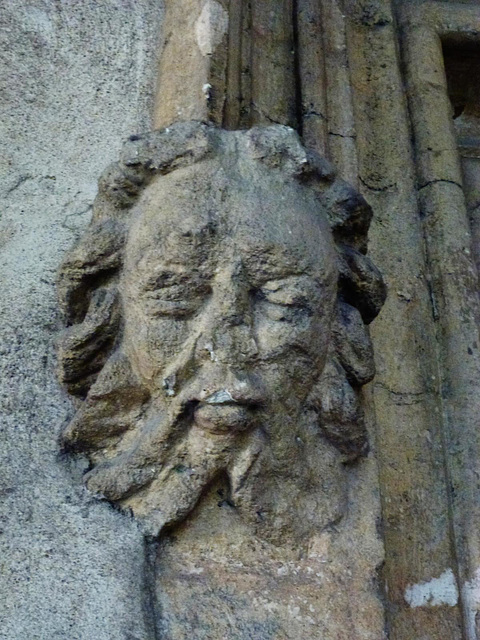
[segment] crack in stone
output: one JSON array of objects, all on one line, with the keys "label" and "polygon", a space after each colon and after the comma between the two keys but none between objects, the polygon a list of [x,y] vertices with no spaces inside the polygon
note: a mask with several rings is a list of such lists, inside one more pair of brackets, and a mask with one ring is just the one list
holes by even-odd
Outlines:
[{"label": "crack in stone", "polygon": [[327,120],[326,116],[321,113],[314,110],[307,110],[303,112],[303,118],[319,117],[323,120]]},{"label": "crack in stone", "polygon": [[20,175],[20,176],[14,185],[8,189],[7,189],[6,193],[7,195],[13,192],[17,189],[24,183],[29,180],[32,180],[34,177],[31,175],[27,174],[25,175]]},{"label": "crack in stone", "polygon": [[446,179],[434,179],[418,187],[418,191],[420,191],[425,188],[433,184],[442,183],[451,184],[456,186],[462,190],[463,192],[463,186],[460,184],[454,181]]},{"label": "crack in stone", "polygon": [[328,134],[332,136],[339,137],[346,139],[351,139],[355,140],[356,139],[356,135],[354,134],[342,134],[337,132],[329,131],[328,130]]},{"label": "crack in stone", "polygon": [[425,391],[414,392],[400,391],[396,391],[392,389],[387,385],[383,382],[377,381],[374,386],[380,387],[384,389],[391,394],[400,400],[397,404],[402,405],[412,405],[421,402],[426,395]]},{"label": "crack in stone", "polygon": [[144,603],[145,618],[147,627],[150,631],[152,640],[158,640],[162,637],[157,622],[160,611],[159,605],[156,594],[156,560],[158,552],[158,542],[149,538],[145,538],[145,562],[144,585],[145,594]]},{"label": "crack in stone", "polygon": [[367,188],[372,191],[380,193],[383,192],[389,191],[390,189],[394,189],[397,187],[396,183],[391,183],[382,187],[375,187],[369,184],[360,176],[359,175],[359,179],[362,184]]}]

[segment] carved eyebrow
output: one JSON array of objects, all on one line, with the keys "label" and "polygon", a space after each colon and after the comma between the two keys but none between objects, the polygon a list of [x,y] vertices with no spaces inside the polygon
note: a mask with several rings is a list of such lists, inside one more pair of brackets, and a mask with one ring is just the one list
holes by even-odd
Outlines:
[{"label": "carved eyebrow", "polygon": [[204,268],[190,267],[187,265],[173,265],[169,264],[157,269],[153,272],[147,273],[145,277],[140,276],[138,283],[143,290],[148,291],[192,283],[205,283],[209,281],[213,275],[209,269]]},{"label": "carved eyebrow", "polygon": [[250,281],[257,286],[261,286],[268,281],[281,280],[285,280],[293,277],[300,276],[304,273],[298,264],[288,264],[280,260],[271,259],[267,260],[260,258],[257,260],[248,258],[242,261]]},{"label": "carved eyebrow", "polygon": [[298,260],[295,262],[290,260],[288,261],[280,259],[272,259],[267,261],[261,260],[245,260],[244,265],[250,280],[254,286],[260,287],[271,281],[285,282],[292,286],[294,281],[298,280],[299,284],[304,279],[313,283],[323,284],[322,279],[308,272],[306,265],[299,264]]},{"label": "carved eyebrow", "polygon": [[299,272],[295,273],[289,273],[277,278],[272,278],[264,283],[264,288],[269,288],[273,291],[279,291],[288,288],[297,288],[301,289],[307,286],[318,284],[318,279],[308,274]]},{"label": "carved eyebrow", "polygon": [[197,267],[208,260],[212,250],[212,239],[215,235],[215,227],[209,224],[199,229],[187,229],[182,233],[172,231],[161,234],[155,234],[144,241],[142,248],[142,254],[136,266],[141,270],[145,270],[152,261],[156,264],[164,264],[166,268],[186,267],[185,268]]},{"label": "carved eyebrow", "polygon": [[242,263],[246,271],[251,282],[258,286],[269,280],[277,280],[303,276],[314,278],[309,272],[313,265],[307,263],[298,255],[293,255],[287,250],[277,246],[269,247],[252,247],[248,253],[244,253],[242,257]]},{"label": "carved eyebrow", "polygon": [[176,272],[170,268],[166,267],[166,268],[157,270],[153,273],[149,273],[145,279],[141,283],[143,289],[148,290],[177,285],[188,281],[191,277],[188,271],[178,271]]}]

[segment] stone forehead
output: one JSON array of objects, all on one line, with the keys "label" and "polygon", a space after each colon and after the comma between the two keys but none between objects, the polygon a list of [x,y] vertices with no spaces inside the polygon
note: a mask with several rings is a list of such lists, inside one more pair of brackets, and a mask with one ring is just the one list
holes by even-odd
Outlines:
[{"label": "stone forehead", "polygon": [[178,249],[214,243],[233,244],[238,248],[262,251],[283,249],[302,260],[328,262],[335,262],[332,237],[325,211],[312,192],[281,170],[267,169],[246,152],[238,163],[230,162],[229,153],[220,155],[174,171],[166,176],[159,176],[144,190],[133,210],[129,245],[146,248],[156,244],[172,250],[177,242]]}]

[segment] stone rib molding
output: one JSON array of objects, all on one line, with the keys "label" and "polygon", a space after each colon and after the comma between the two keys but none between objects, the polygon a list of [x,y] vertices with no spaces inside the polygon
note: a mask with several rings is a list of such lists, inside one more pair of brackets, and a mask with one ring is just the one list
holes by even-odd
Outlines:
[{"label": "stone rib molding", "polygon": [[413,124],[419,203],[423,218],[427,257],[430,269],[433,311],[436,322],[447,474],[451,485],[450,504],[458,563],[459,590],[462,600],[466,639],[475,640],[480,634],[478,615],[480,604],[478,589],[480,566],[480,477],[477,469],[480,456],[480,403],[478,397],[478,382],[480,378],[478,273],[474,262],[457,143],[454,133],[443,62],[442,43],[461,45],[465,43],[480,42],[480,9],[476,6],[430,2],[417,6],[408,3],[399,13],[402,30],[402,45],[411,119]]},{"label": "stone rib molding", "polygon": [[344,7],[347,18],[347,37],[357,139],[360,187],[375,211],[371,229],[370,250],[386,275],[389,293],[383,312],[371,327],[371,335],[376,348],[377,375],[372,390],[375,409],[375,450],[378,461],[380,490],[382,501],[382,529],[385,546],[385,562],[380,577],[384,585],[387,622],[386,632],[389,640],[406,640],[423,637],[454,640],[462,639],[461,618],[458,605],[432,605],[431,599],[407,601],[406,588],[421,584],[428,591],[434,579],[455,566],[448,522],[446,488],[437,386],[438,378],[434,323],[432,317],[423,247],[423,235],[415,191],[416,178],[407,108],[397,42],[397,28],[390,0],[369,3],[347,2]]}]

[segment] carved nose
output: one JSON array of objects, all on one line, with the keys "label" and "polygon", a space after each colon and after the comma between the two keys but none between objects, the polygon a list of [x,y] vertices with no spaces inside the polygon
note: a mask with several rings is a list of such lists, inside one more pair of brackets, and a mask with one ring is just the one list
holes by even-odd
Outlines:
[{"label": "carved nose", "polygon": [[254,331],[248,288],[245,284],[236,282],[232,278],[223,284],[216,292],[212,306],[209,310],[204,329],[204,333],[201,347],[210,353],[211,361],[220,361],[226,363],[240,362],[256,356],[258,352]]},{"label": "carved nose", "polygon": [[245,284],[237,282],[233,279],[229,279],[218,291],[217,298],[217,314],[219,315],[224,326],[237,326],[244,325],[249,323],[251,314],[250,303],[248,292],[248,288]]},{"label": "carved nose", "polygon": [[212,322],[210,327],[203,334],[201,339],[197,344],[197,352],[200,351],[204,359],[207,358],[214,362],[220,362],[226,364],[233,364],[243,362],[253,358],[258,354],[258,350],[252,326],[242,321],[235,321],[235,324],[231,324],[218,315]]},{"label": "carved nose", "polygon": [[229,326],[225,326],[222,333],[217,338],[218,350],[233,362],[246,360],[250,359],[258,354],[258,350],[252,327],[250,323],[241,322],[237,325]]}]

